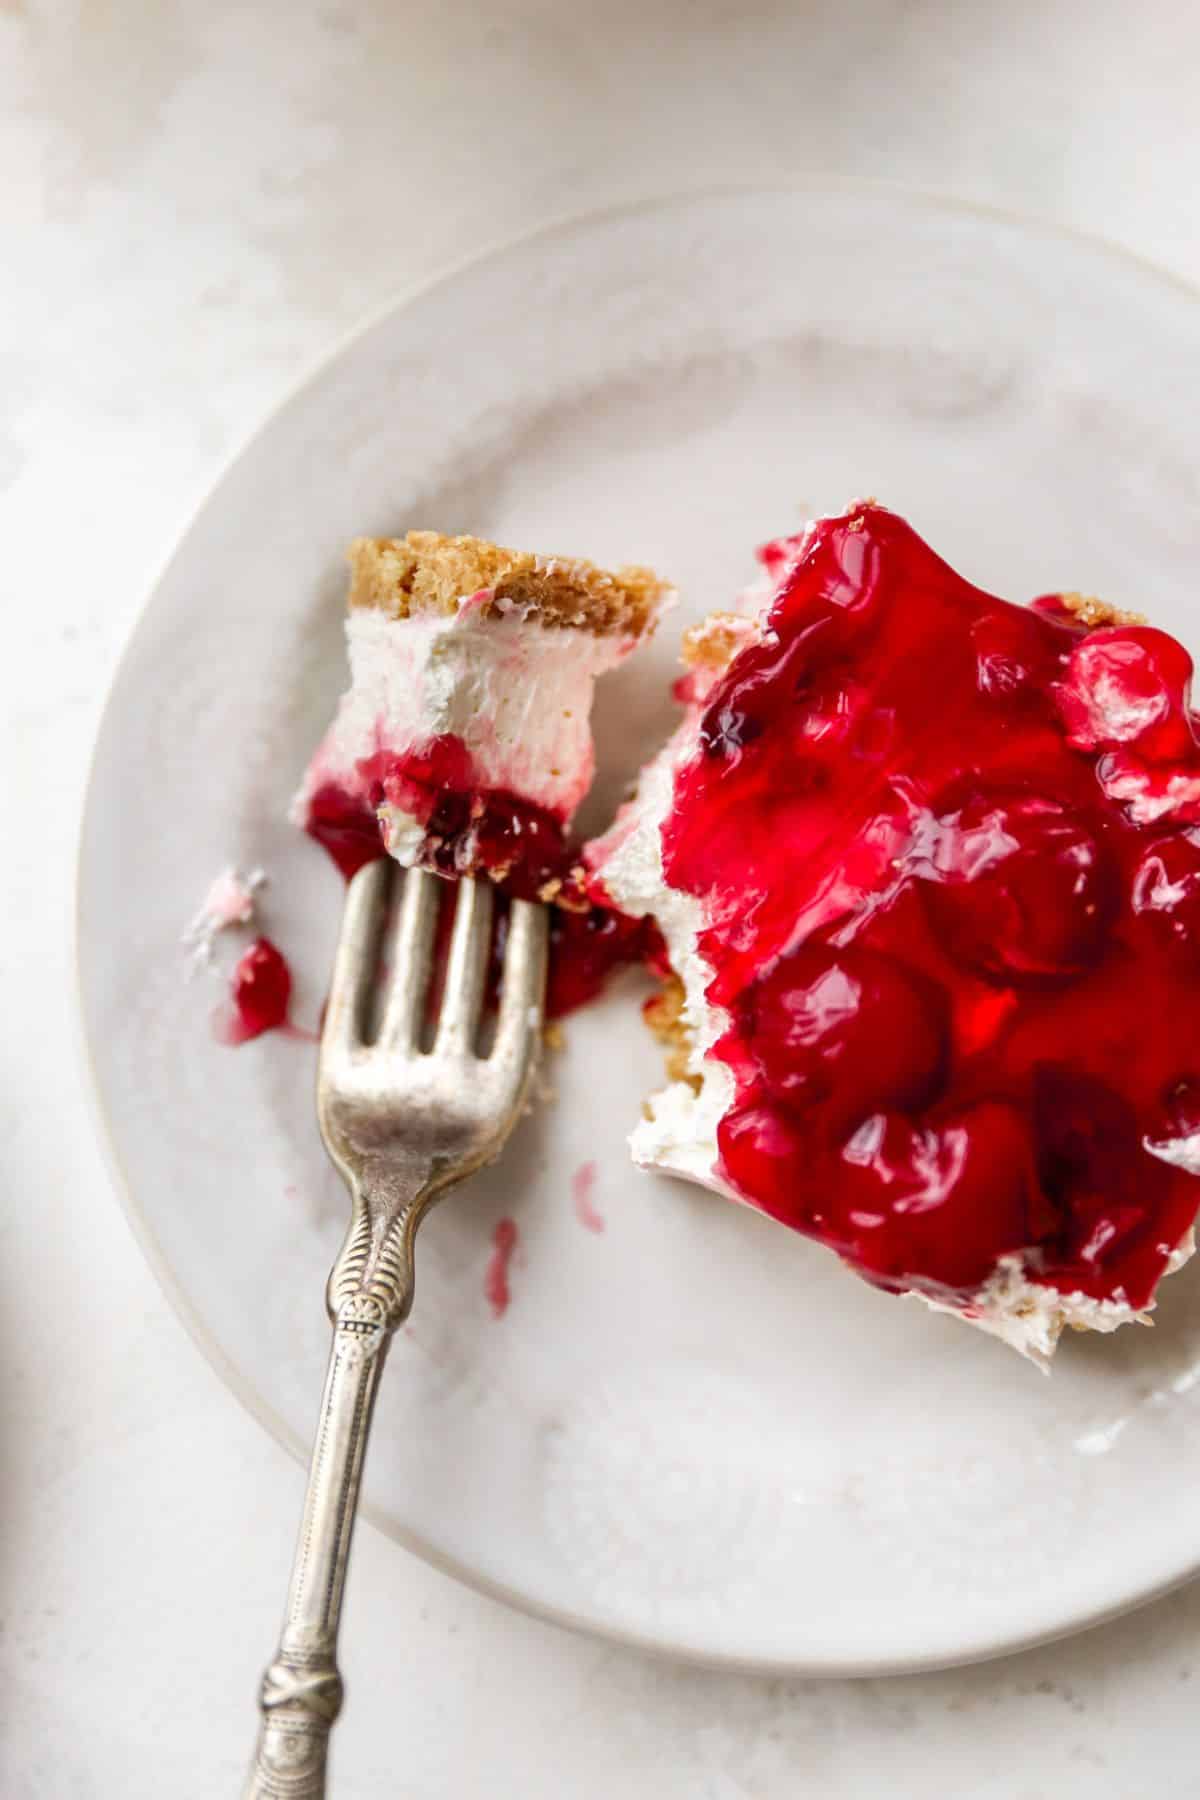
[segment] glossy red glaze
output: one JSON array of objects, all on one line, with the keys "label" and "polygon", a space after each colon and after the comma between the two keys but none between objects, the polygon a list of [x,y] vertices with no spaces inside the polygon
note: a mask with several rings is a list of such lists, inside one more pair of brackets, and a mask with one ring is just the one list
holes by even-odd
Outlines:
[{"label": "glossy red glaze", "polygon": [[1185,829],[1200,813],[1200,758],[1188,705],[1191,659],[1164,633],[1132,625],[1086,633],[1063,607],[1016,608],[964,582],[897,517],[870,505],[769,547],[766,563],[779,582],[762,637],[742,650],[706,699],[695,750],[677,771],[674,809],[662,832],[668,881],[702,899],[708,924],[700,945],[715,974],[708,993],[729,1021],[713,1053],[733,1070],[736,1097],[718,1132],[723,1173],[752,1204],[837,1250],[872,1280],[968,1303],[1006,1251],[1027,1251],[1030,1277],[1057,1288],[1144,1305],[1200,1203],[1195,1177],[1146,1150],[1200,1129],[1200,833]]},{"label": "glossy red glaze", "polygon": [[325,849],[347,881],[362,867],[384,854],[378,822],[373,812],[356,796],[351,795],[334,783],[326,783],[316,789],[309,798],[306,831]]},{"label": "glossy red glaze", "polygon": [[596,998],[616,969],[645,964],[661,970],[663,950],[661,937],[651,919],[633,919],[608,906],[592,905],[582,912],[554,908],[550,923],[550,956],[546,1006],[547,1017],[560,1018]]},{"label": "glossy red glaze", "polygon": [[734,1025],[718,1050],[737,1071],[744,1085],[761,1088],[770,1099],[806,1114],[827,1142],[841,1142],[868,1114],[895,1106],[915,1110],[940,1090],[948,1047],[949,1007],[945,990],[892,958],[854,945],[842,949],[811,941],[782,956],[733,1004]]}]

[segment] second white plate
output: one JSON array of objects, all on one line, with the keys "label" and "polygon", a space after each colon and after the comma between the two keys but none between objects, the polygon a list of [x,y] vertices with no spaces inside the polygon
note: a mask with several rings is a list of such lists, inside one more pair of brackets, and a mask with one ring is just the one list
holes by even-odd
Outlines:
[{"label": "second white plate", "polygon": [[[312,1122],[312,1048],[276,1035],[231,1052],[209,1035],[214,986],[184,980],[179,935],[211,876],[230,859],[267,865],[265,923],[297,970],[297,1016],[316,1021],[342,890],[322,855],[283,822],[288,795],[340,687],[344,542],[419,524],[661,567],[687,598],[651,652],[605,682],[596,717],[603,764],[596,818],[671,720],[666,693],[680,627],[742,586],[754,542],[866,492],[899,508],[972,580],[1018,598],[1059,585],[1101,592],[1195,639],[1198,550],[1196,394],[1200,311],[1189,294],[1111,251],[1052,231],[892,192],[823,183],[790,191],[701,197],[564,226],[487,258],[395,309],[347,346],[279,412],[224,478],[178,549],[123,663],[101,734],[84,831],[79,907],[83,1005],[96,1078],[124,1188],[149,1253],[201,1341],[240,1395],[287,1444],[307,1443],[327,1344],[320,1293],[345,1211]],[[365,1483],[368,1512],[400,1541],[484,1587],[569,1623],[694,1657],[826,1672],[909,1668],[991,1653],[1090,1621],[1183,1577],[1200,1563],[1196,1509],[1177,1504],[1200,1480],[1200,1272],[1170,1282],[1158,1329],[1067,1345],[1049,1382],[995,1343],[866,1288],[819,1250],[744,1211],[630,1168],[622,1140],[660,1069],[629,979],[603,1004],[568,1022],[568,1048],[548,1063],[554,1093],[523,1126],[501,1165],[453,1196],[422,1234],[416,1310],[390,1361]],[[506,1213],[521,1233],[508,1315],[495,1319],[483,1295],[491,1231]],[[601,1233],[579,1222],[572,1180],[591,1161]]]}]

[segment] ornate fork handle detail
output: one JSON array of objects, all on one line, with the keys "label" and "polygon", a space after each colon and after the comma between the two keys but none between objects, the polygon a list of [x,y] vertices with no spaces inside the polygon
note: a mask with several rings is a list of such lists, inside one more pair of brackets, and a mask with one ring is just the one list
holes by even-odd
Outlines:
[{"label": "ornate fork handle detail", "polygon": [[338,1626],[365,1451],[380,1374],[394,1330],[408,1313],[413,1289],[412,1243],[417,1221],[414,1205],[393,1209],[381,1228],[375,1224],[375,1210],[356,1193],[351,1225],[328,1286],[334,1329],[280,1643],[260,1687],[261,1726],[253,1765],[242,1800],[321,1800],[325,1794],[328,1739],[342,1704],[343,1690],[337,1663]]}]

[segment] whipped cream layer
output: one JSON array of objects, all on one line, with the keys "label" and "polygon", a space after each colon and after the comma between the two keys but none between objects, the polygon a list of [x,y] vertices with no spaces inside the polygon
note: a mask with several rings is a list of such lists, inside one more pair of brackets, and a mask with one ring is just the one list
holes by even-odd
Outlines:
[{"label": "whipped cream layer", "polygon": [[[329,784],[366,804],[369,779],[363,767],[379,753],[398,754],[450,735],[465,746],[479,787],[504,790],[538,805],[566,825],[592,782],[593,750],[589,722],[594,680],[623,660],[638,640],[567,626],[544,626],[516,606],[504,614],[482,609],[487,592],[464,599],[452,615],[419,614],[397,619],[367,607],[354,610],[345,624],[351,681],[330,729],[311,762],[292,810],[295,821],[305,825],[312,794]],[[414,861],[425,831],[420,822],[385,803],[379,814],[386,846],[402,862]]]},{"label": "whipped cream layer", "polygon": [[713,973],[699,950],[699,937],[706,921],[700,900],[667,884],[662,859],[662,827],[673,806],[675,770],[694,750],[702,700],[716,675],[696,670],[691,677],[688,713],[672,738],[641,772],[636,797],[623,806],[608,831],[585,846],[584,857],[589,876],[620,910],[635,918],[653,917],[666,943],[669,961],[684,987],[683,1026],[687,1034],[689,1080],[677,1080],[647,1101],[645,1113],[629,1138],[634,1161],[640,1166],[686,1177],[731,1198],[740,1199],[718,1171],[717,1124],[735,1096],[731,1070],[706,1056],[725,1028],[726,1016],[706,995]]}]

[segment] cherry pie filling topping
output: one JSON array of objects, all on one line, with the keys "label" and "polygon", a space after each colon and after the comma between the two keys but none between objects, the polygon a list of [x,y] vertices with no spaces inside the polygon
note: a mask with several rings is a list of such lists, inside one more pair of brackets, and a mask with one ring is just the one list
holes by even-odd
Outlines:
[{"label": "cherry pie filling topping", "polygon": [[1028,1279],[1054,1289],[1144,1307],[1200,1203],[1200,1104],[1200,755],[1189,705],[1190,657],[1167,634],[1139,624],[1087,628],[1053,597],[1017,608],[964,582],[895,515],[868,505],[771,548],[778,587],[763,632],[738,654],[707,697],[695,750],[676,773],[673,809],[662,829],[666,880],[702,901],[710,998],[727,1023],[711,1054],[731,1070],[735,1096],[717,1131],[721,1173],[755,1207],[832,1248],[874,1282],[971,1307],[1004,1256],[1020,1255]]}]

